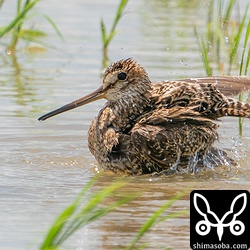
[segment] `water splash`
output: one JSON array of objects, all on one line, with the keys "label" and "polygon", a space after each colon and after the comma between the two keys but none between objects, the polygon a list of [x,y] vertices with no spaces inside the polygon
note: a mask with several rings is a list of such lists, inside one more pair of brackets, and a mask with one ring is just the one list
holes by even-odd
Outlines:
[{"label": "water splash", "polygon": [[190,156],[188,163],[188,171],[191,173],[196,173],[198,169],[199,155],[197,151],[194,155]]},{"label": "water splash", "polygon": [[232,150],[231,150],[234,155],[236,161],[240,161],[244,159],[245,158],[247,154],[246,153],[246,148],[243,142],[239,140],[239,138],[236,139],[235,137],[231,137],[230,142],[231,145],[232,143]]},{"label": "water splash", "polygon": [[[207,170],[211,170],[215,173],[220,172],[223,176],[226,175],[231,176],[232,168],[232,167],[237,165],[235,159],[230,156],[223,150],[216,148],[212,148],[205,154],[207,155],[199,154],[198,152],[191,156],[186,158],[187,159],[181,159],[177,160],[175,164],[168,170],[162,172],[162,175],[185,174],[192,175],[201,174],[207,172]],[[159,176],[159,173],[156,175]]]}]

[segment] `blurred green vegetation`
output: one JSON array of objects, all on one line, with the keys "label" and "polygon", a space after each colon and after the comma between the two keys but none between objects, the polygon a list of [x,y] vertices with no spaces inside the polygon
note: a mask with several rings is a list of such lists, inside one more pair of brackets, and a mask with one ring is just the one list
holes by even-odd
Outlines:
[{"label": "blurred green vegetation", "polygon": [[[0,27],[0,38],[6,35],[11,35],[11,40],[9,44],[5,44],[6,48],[6,53],[9,55],[14,54],[17,48],[18,40],[22,39],[26,41],[41,44],[45,46],[51,46],[47,44],[42,40],[39,39],[47,35],[45,32],[39,30],[29,29],[24,29],[23,26],[26,22],[28,20],[32,17],[28,16],[30,14],[36,5],[40,0],[17,0],[16,9],[16,14],[6,27]],[[56,25],[51,18],[44,14],[41,15],[51,24],[60,39],[63,40],[63,37]],[[1,6],[4,1],[0,1],[0,8]]]},{"label": "blurred green vegetation", "polygon": [[116,29],[117,25],[121,18],[123,14],[125,8],[128,2],[128,0],[121,0],[116,11],[115,16],[111,29],[109,33],[107,31],[106,26],[103,19],[102,19],[100,24],[102,36],[103,50],[103,68],[105,68],[107,67],[108,57],[108,47],[110,43],[116,34]]},{"label": "blurred green vegetation", "polygon": [[[250,20],[246,18],[248,17],[249,3],[247,6],[242,17],[239,12],[240,10],[239,6],[240,2],[236,0],[224,1],[225,0],[217,1],[212,0],[209,6],[207,16],[206,34],[201,36],[199,32],[194,26],[194,32],[198,42],[205,71],[208,76],[213,76],[215,71],[222,75],[231,75],[232,69],[236,69],[239,71],[238,75],[248,75],[250,56],[250,42],[249,38],[250,32]],[[239,117],[238,127],[239,125],[239,135],[242,136],[243,130],[243,119]],[[239,96],[239,100],[243,102],[243,95],[242,92]],[[237,20],[233,17],[233,12],[237,12],[234,16],[238,16]]]},{"label": "blurred green vegetation", "polygon": [[[220,0],[222,1],[211,1],[211,3],[208,7],[206,33],[202,35],[194,26],[194,32],[198,42],[205,70],[207,75],[210,76],[214,75],[214,72],[224,75],[230,75],[233,68],[239,70],[239,75],[247,75],[249,66],[250,54],[249,36],[250,32],[250,20],[247,19],[249,6],[245,9],[242,18],[239,12],[239,1],[235,0],[226,1]],[[236,21],[235,16],[239,16]],[[236,15],[232,14],[236,11]],[[241,49],[241,45],[243,45],[243,49]],[[243,28],[247,26],[247,29]]]},{"label": "blurred green vegetation", "polygon": [[[118,179],[109,185],[91,194],[90,195],[91,189],[98,179],[99,175],[96,175],[93,179],[89,181],[76,198],[56,219],[49,229],[47,234],[40,247],[41,250],[47,250],[58,249],[62,247],[64,242],[75,233],[75,232],[83,227],[100,219],[104,216],[113,212],[123,205],[128,203],[136,198],[141,194],[137,193],[122,193],[118,190],[129,183],[121,179]],[[143,236],[154,226],[166,220],[186,215],[190,212],[187,210],[179,211],[165,215],[166,210],[176,201],[180,199],[184,194],[184,192],[174,196],[171,200],[167,201],[155,212],[149,217],[139,230],[137,235],[131,241],[126,248],[128,250],[144,248],[148,244],[144,243],[139,243]]]}]

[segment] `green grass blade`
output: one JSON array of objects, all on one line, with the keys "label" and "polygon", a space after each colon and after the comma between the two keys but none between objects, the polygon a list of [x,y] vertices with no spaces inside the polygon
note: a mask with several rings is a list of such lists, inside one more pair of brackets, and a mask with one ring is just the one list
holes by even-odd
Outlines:
[{"label": "green grass blade", "polygon": [[2,37],[15,27],[18,25],[20,25],[22,23],[23,19],[29,10],[32,9],[37,2],[41,0],[34,0],[34,1],[29,3],[14,19],[9,25],[5,27],[5,28],[0,34],[0,38]]},{"label": "green grass blade", "polygon": [[[239,132],[239,136],[241,137],[243,133],[243,120],[240,116],[238,120]],[[243,93],[240,93],[238,98],[240,102],[241,101],[242,103],[243,99]]]},{"label": "green grass blade", "polygon": [[[158,222],[161,221],[160,218],[161,214],[168,208],[177,200],[181,198],[183,195],[184,194],[179,194],[174,197],[169,201],[158,209],[148,220],[140,229],[137,235],[134,239],[126,249],[127,250],[129,250],[134,249],[134,248],[136,244],[144,235],[150,228]],[[166,216],[168,217],[164,217],[164,219],[169,218],[175,218],[172,216],[176,216],[173,214],[171,215]]]},{"label": "green grass blade", "polygon": [[110,42],[116,34],[116,31],[114,30],[111,32],[110,32],[108,37],[106,41],[106,48],[108,46]]},{"label": "green grass blade", "polygon": [[18,0],[17,3],[17,12],[15,13],[19,14],[21,12],[21,8],[22,0]]},{"label": "green grass blade", "polygon": [[[249,19],[248,23],[245,36],[243,48],[240,64],[240,71],[239,75],[242,75],[243,71],[243,67],[244,63],[245,52],[247,48],[247,45],[249,45],[249,41],[248,43],[250,32],[250,21]],[[248,46],[248,54],[246,60],[245,72],[244,72],[246,76],[246,70],[248,67],[250,58],[249,56],[249,52],[250,46]]]},{"label": "green grass blade", "polygon": [[[20,34],[22,25],[26,14],[25,14],[22,19],[22,22],[18,23],[14,28],[13,35],[12,34],[12,39],[11,43],[9,47],[12,49],[15,49],[17,43],[19,38],[20,38]],[[22,13],[21,6],[22,0],[18,0],[17,9],[17,14],[20,15],[18,14]],[[24,9],[29,8],[29,4],[30,2],[31,1],[27,0],[26,1],[24,5],[23,10],[26,10]],[[32,5],[31,6],[32,8]]]},{"label": "green grass blade", "polygon": [[[116,12],[116,13],[112,26],[111,30],[109,34],[107,34],[105,25],[103,20],[101,20],[101,29],[102,33],[103,49],[106,50],[110,42],[113,38],[115,36],[116,32],[115,30],[118,23],[122,16],[122,14],[128,2],[128,0],[121,0]],[[107,52],[108,51],[105,51],[105,55]]]},{"label": "green grass blade", "polygon": [[73,214],[75,212],[80,201],[82,196],[86,193],[95,182],[97,178],[93,178],[88,182],[81,192],[77,197],[74,202],[67,207],[58,217],[52,225],[49,230],[41,246],[40,250],[51,248],[51,247],[56,245],[55,243],[60,233],[63,229],[65,225],[65,224]]},{"label": "green grass blade", "polygon": [[225,74],[225,70],[227,63],[227,59],[226,61],[225,57],[228,58],[228,45],[225,41],[225,35],[225,31],[219,26],[217,26],[214,31],[216,39],[216,59],[215,61],[220,74]]},{"label": "green grass blade", "polygon": [[25,36],[24,37],[32,39],[32,38],[41,37],[45,37],[47,34],[45,32],[38,30],[23,29],[22,31],[21,29],[20,36],[21,37]]},{"label": "green grass blade", "polygon": [[[213,26],[214,22],[213,24],[214,12],[214,1],[211,1],[211,3],[208,7],[207,23],[206,32],[206,38],[209,44],[213,44],[214,36],[214,24]],[[198,40],[198,38],[197,33],[196,31],[196,36]],[[211,49],[213,49],[212,46]]]},{"label": "green grass blade", "polygon": [[102,37],[103,47],[105,48],[107,45],[107,38],[106,29],[103,19],[101,19],[101,23],[100,24]]},{"label": "green grass blade", "polygon": [[114,191],[121,187],[126,183],[119,181],[114,183],[98,192],[94,193],[90,201],[83,208],[79,210],[79,202],[77,203],[78,208],[74,210],[74,212],[67,218],[67,222],[63,226],[61,232],[57,233],[54,242],[51,241],[53,247],[59,246],[67,239],[76,231],[86,225],[102,217],[111,212],[118,207],[126,203],[131,200],[135,197],[134,195],[126,196],[119,200],[112,203],[108,206],[103,208],[98,208],[98,207],[104,199],[113,195]]},{"label": "green grass blade", "polygon": [[66,208],[56,220],[52,226],[46,238],[41,247],[41,249],[46,249],[52,245],[52,247],[55,243],[54,242],[58,234],[62,231],[65,224],[69,217],[73,214],[77,207],[77,203],[75,202],[70,205],[70,206]]},{"label": "green grass blade", "polygon": [[78,229],[80,225],[83,225],[86,221],[89,214],[94,213],[94,209],[96,209],[98,204],[100,204],[102,200],[106,199],[109,195],[110,195],[117,189],[123,185],[125,184],[123,183],[116,182],[111,185],[95,193],[91,198],[91,199],[85,207],[79,212],[78,213],[72,220],[58,241],[60,243],[62,242],[69,237],[72,233]]},{"label": "green grass blade", "polygon": [[244,74],[245,75],[247,76],[248,74],[249,65],[250,61],[250,46],[249,44],[248,51],[246,62]]},{"label": "green grass blade", "polygon": [[209,53],[206,43],[204,39],[201,40],[203,41],[200,41],[199,36],[195,25],[194,27],[194,32],[197,39],[198,44],[200,48],[200,52],[202,57],[202,59],[205,69],[207,76],[212,76],[212,68],[210,64],[209,55],[208,57]]},{"label": "green grass blade", "polygon": [[231,70],[233,61],[235,57],[240,41],[240,40],[244,26],[247,14],[248,9],[249,5],[246,9],[245,13],[238,29],[238,32],[237,32],[235,37],[234,38],[233,44],[230,52],[229,61],[229,67],[228,74],[230,75]]},{"label": "green grass blade", "polygon": [[[221,47],[221,35],[223,27],[222,15],[223,3],[225,2],[221,1],[216,1],[218,8],[218,9],[215,22],[213,22],[213,38],[214,38],[211,42],[211,47],[214,47],[215,55],[214,54],[214,59],[216,62],[218,67],[220,68],[221,60],[221,52],[222,54]],[[214,8],[215,4],[213,7]],[[219,29],[219,33],[218,31]]]},{"label": "green grass blade", "polygon": [[[83,227],[92,222],[108,214],[116,209],[122,205],[127,203],[135,198],[135,196],[128,196],[121,199],[116,202],[114,202],[108,206],[104,208],[96,209],[92,209],[86,213],[81,212],[77,214],[74,218],[74,220],[65,231],[64,233],[57,242],[59,246],[60,245],[78,230]],[[97,207],[98,203],[94,206]]]},{"label": "green grass blade", "polygon": [[250,103],[250,92],[247,97],[247,103]]},{"label": "green grass blade", "polygon": [[24,5],[25,7],[29,4],[30,0],[26,0],[25,4]]},{"label": "green grass blade", "polygon": [[121,18],[123,12],[128,2],[128,0],[121,0],[121,1],[117,9],[115,18],[111,29],[111,32],[112,34],[115,29],[117,24]]},{"label": "green grass blade", "polygon": [[226,30],[228,26],[231,16],[232,11],[236,1],[235,0],[231,0],[228,4],[227,9],[226,7],[226,12],[223,18],[222,19],[222,25],[223,29],[225,29]]},{"label": "green grass blade", "polygon": [[98,210],[86,220],[86,224],[88,224],[94,221],[95,220],[99,219],[99,218],[104,216],[105,215],[106,215],[122,205],[127,203],[135,198],[135,195],[128,195],[123,198],[115,202],[111,203],[108,207],[104,208],[102,208]]},{"label": "green grass blade", "polygon": [[117,182],[113,183],[107,187],[95,193],[92,197],[92,198],[88,204],[84,208],[82,211],[82,215],[83,214],[89,211],[103,200],[112,193],[116,190],[126,184],[124,183],[126,182]]},{"label": "green grass blade", "polygon": [[57,35],[60,39],[62,41],[64,41],[64,38],[62,34],[54,22],[49,16],[45,15],[43,15],[45,18],[55,31]]}]

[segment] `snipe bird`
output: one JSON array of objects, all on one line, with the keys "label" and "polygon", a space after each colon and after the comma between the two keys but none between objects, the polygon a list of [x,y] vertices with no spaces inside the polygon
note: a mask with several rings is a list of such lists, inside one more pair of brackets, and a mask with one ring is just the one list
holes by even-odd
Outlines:
[{"label": "snipe bird", "polygon": [[[225,159],[229,159],[224,151],[214,148],[213,143],[218,139],[217,130],[219,125],[214,122],[218,118],[224,116],[250,117],[250,105],[222,94],[230,88],[229,84],[237,86],[242,83],[250,86],[250,78],[232,77],[215,77],[195,78],[157,82],[151,82],[147,73],[135,60],[129,58],[114,63],[105,70],[102,86],[90,94],[59,108],[40,117],[39,120],[44,120],[58,114],[78,107],[102,98],[107,99],[106,103],[92,123],[89,129],[88,136],[89,149],[102,168],[131,175],[136,175],[152,173],[162,173],[169,174],[175,172],[195,172],[199,169],[216,166],[224,163]],[[220,85],[221,91],[216,87]]]}]

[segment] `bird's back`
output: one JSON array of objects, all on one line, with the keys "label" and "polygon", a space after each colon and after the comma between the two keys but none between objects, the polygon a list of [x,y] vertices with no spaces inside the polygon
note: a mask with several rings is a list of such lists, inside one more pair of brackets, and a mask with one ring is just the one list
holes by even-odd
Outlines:
[{"label": "bird's back", "polygon": [[186,113],[186,109],[196,112],[198,116],[202,117],[206,117],[212,119],[216,119],[223,116],[230,116],[249,117],[250,113],[250,105],[241,102],[233,98],[226,96],[217,89],[217,85],[213,83],[204,83],[184,81],[166,81],[152,84],[153,88],[151,97],[153,102],[157,108],[167,110],[168,113],[170,109],[177,107],[183,107],[182,111]]}]

